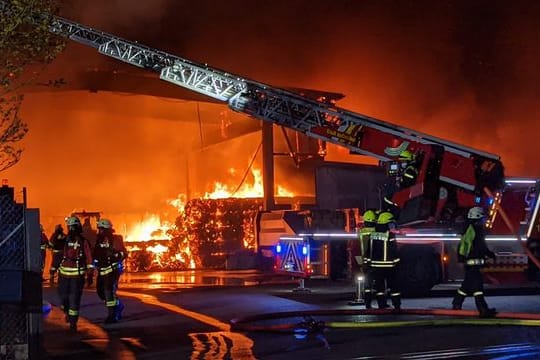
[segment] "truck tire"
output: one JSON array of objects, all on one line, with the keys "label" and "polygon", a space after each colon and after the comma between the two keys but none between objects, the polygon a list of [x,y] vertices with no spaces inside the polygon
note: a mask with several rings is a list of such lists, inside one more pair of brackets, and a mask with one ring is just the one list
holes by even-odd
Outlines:
[{"label": "truck tire", "polygon": [[441,273],[440,256],[432,247],[425,245],[420,245],[413,244],[409,245],[405,245],[400,248],[400,264],[398,268],[398,280],[401,287],[402,295],[406,297],[416,297],[428,295],[432,287],[441,281]]}]

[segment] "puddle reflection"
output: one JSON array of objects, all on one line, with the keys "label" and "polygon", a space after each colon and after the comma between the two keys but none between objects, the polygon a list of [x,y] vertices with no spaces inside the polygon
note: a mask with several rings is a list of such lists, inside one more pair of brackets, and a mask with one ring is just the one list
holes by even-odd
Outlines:
[{"label": "puddle reflection", "polygon": [[253,341],[244,335],[238,333],[228,332],[211,332],[209,333],[193,333],[189,334],[193,345],[193,351],[190,360],[210,359],[215,360],[233,359],[236,360],[255,360],[256,358],[253,353]]}]

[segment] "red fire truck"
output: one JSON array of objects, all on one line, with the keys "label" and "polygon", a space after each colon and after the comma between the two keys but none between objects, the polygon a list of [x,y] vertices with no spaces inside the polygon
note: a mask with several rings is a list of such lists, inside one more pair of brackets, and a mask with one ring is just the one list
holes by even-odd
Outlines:
[{"label": "red fire truck", "polygon": [[[519,247],[516,237],[530,238],[538,235],[538,203],[535,198],[539,188],[538,181],[526,179],[506,179],[499,156],[465,146],[338,107],[333,100],[322,96],[318,98],[290,90],[275,87],[255,81],[108,34],[56,16],[49,25],[52,32],[97,49],[100,53],[138,67],[159,73],[161,79],[226,104],[233,110],[278,126],[291,129],[312,138],[342,146],[357,154],[367,155],[379,159],[385,170],[384,196],[400,209],[399,221],[401,225],[400,243],[406,284],[415,292],[427,289],[437,282],[454,277],[452,263],[460,220],[471,206],[483,206],[490,209],[491,241],[497,242],[494,248],[499,254],[500,261],[518,269],[527,261]],[[277,261],[277,270],[301,276],[329,276],[333,256],[340,251],[335,249],[341,241],[331,241],[338,238],[355,239],[354,223],[362,222],[358,215],[363,206],[346,210],[313,210],[310,214],[289,211],[261,213],[259,237],[259,250],[262,255]],[[414,182],[405,186],[401,182],[403,171],[400,155],[406,152],[412,154],[418,174]],[[516,235],[505,229],[500,220],[499,209],[507,209],[510,215],[509,228],[516,227]]]}]

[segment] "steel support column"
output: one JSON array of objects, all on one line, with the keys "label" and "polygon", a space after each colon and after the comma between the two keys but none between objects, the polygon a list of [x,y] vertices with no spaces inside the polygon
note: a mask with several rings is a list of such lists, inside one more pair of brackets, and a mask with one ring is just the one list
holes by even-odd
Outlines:
[{"label": "steel support column", "polygon": [[262,121],[262,143],[263,171],[263,180],[264,202],[264,210],[273,210],[275,206],[274,185],[274,167],[273,124],[267,121]]}]

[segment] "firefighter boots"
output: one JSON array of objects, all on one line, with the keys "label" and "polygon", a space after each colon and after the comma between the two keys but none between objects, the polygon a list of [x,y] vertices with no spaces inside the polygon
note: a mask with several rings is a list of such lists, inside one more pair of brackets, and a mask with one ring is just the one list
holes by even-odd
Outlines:
[{"label": "firefighter boots", "polygon": [[107,308],[108,314],[104,322],[105,324],[109,324],[118,322],[118,320],[116,318],[116,306],[108,306]]},{"label": "firefighter boots", "polygon": [[75,332],[77,331],[77,326],[78,316],[74,316],[70,315],[69,317],[68,315],[69,323],[69,327],[70,331]]},{"label": "firefighter boots", "polygon": [[479,295],[475,296],[475,303],[477,308],[479,312],[479,317],[484,318],[492,318],[496,316],[497,312],[495,308],[489,308],[487,304],[483,295]]},{"label": "firefighter boots", "polygon": [[380,309],[388,308],[390,306],[387,303],[386,297],[383,295],[377,295],[377,301],[379,310]]},{"label": "firefighter boots", "polygon": [[465,299],[465,296],[458,292],[454,297],[454,298],[452,302],[452,309],[455,310],[461,310],[462,308],[463,303]]}]

